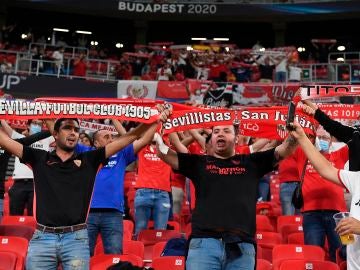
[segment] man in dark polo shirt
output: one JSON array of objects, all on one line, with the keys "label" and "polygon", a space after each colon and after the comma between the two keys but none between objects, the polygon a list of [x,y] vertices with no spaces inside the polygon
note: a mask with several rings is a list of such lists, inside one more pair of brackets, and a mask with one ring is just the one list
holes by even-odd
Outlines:
[{"label": "man in dark polo shirt", "polygon": [[210,142],[212,151],[211,155],[198,155],[177,153],[165,146],[158,140],[158,154],[160,158],[180,173],[191,179],[195,186],[196,198],[196,203],[192,218],[192,232],[186,264],[186,270],[231,270],[235,269],[254,270],[255,266],[255,242],[254,238],[256,227],[256,207],[258,184],[261,177],[274,169],[274,165],[281,159],[292,153],[295,147],[295,141],[289,138],[274,149],[251,154],[239,155],[235,154],[236,131],[235,126],[214,126]]},{"label": "man in dark polo shirt", "polygon": [[[56,140],[56,150],[50,153],[42,150],[29,148],[7,137],[4,133],[0,130],[0,146],[17,156],[32,167],[34,174],[34,179],[36,199],[35,212],[38,225],[33,237],[29,244],[26,265],[26,270],[49,269],[56,269],[60,261],[64,270],[75,269],[89,269],[89,252],[88,235],[86,227],[86,220],[96,174],[99,167],[106,159],[137,139],[149,128],[156,128],[157,123],[149,124],[142,124],[123,136],[102,148],[92,151],[76,154],[74,150],[79,138],[79,123],[77,119],[62,118],[55,122],[53,135]],[[166,120],[168,112],[164,112],[161,116],[160,120]]]}]

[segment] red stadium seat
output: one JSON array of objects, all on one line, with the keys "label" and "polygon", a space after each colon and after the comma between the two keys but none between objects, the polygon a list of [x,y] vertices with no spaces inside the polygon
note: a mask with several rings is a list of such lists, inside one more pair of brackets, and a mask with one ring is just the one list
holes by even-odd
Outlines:
[{"label": "red stadium seat", "polygon": [[257,248],[256,252],[257,254],[256,255],[257,259],[262,259],[263,258],[262,255],[262,247],[259,245],[257,245]]},{"label": "red stadium seat", "polygon": [[122,261],[126,261],[129,262],[135,266],[141,267],[143,266],[143,262],[141,258],[137,256],[132,254],[122,255],[106,254],[108,255],[102,254],[94,256],[90,259],[90,269],[93,270],[103,270],[110,266],[118,263]]},{"label": "red stadium seat", "polygon": [[263,215],[256,215],[256,230],[259,231],[266,232],[266,231],[270,232],[274,232],[274,229],[269,218],[267,216]]},{"label": "red stadium seat", "polygon": [[24,238],[30,241],[32,237],[35,230],[33,227],[22,225],[0,225],[0,235],[3,236],[15,236]]},{"label": "red stadium seat", "polygon": [[141,241],[127,240],[128,241],[123,241],[123,254],[131,254],[136,255],[141,258],[144,259],[144,245]]},{"label": "red stadium seat", "polygon": [[184,270],[185,268],[185,258],[181,256],[165,256],[163,257],[158,257],[154,259],[152,263],[152,268],[153,266],[154,270]]},{"label": "red stadium seat", "polygon": [[303,218],[302,217],[302,216],[295,215],[293,216],[279,216],[277,219],[277,232],[279,232],[281,231],[281,227],[285,225],[292,224],[302,225]]},{"label": "red stadium seat", "polygon": [[17,255],[15,253],[3,251],[0,251],[0,269],[3,270],[15,270],[16,268],[17,259]]},{"label": "red stadium seat", "polygon": [[132,235],[134,232],[134,224],[132,220],[123,220],[123,230],[131,233]]},{"label": "red stadium seat", "polygon": [[325,257],[325,251],[321,248],[317,246],[309,245],[295,245],[286,244],[282,245],[278,245],[273,248],[273,261],[272,259],[274,270],[279,270],[281,263],[285,260],[315,260],[324,261]]},{"label": "red stadium seat", "polygon": [[272,251],[274,247],[275,246],[282,243],[282,239],[280,234],[279,233],[271,232],[257,232],[256,235],[257,243],[262,249],[262,258],[271,262],[272,260]]},{"label": "red stadium seat", "polygon": [[29,241],[24,238],[13,236],[0,236],[0,251],[11,252],[12,252],[17,255],[17,257],[16,270],[23,270],[24,266],[24,262],[26,257],[28,246],[28,242]]},{"label": "red stadium seat", "polygon": [[280,270],[290,270],[288,269],[295,270],[323,270],[340,270],[339,266],[336,264],[332,262],[328,261],[317,261],[297,260],[286,260],[281,263]]},{"label": "red stadium seat", "polygon": [[270,262],[266,260],[262,259],[257,259],[257,265],[256,270],[271,270],[272,268],[272,266]]},{"label": "red stadium seat", "polygon": [[34,228],[35,230],[36,226],[36,222],[34,217],[32,216],[5,216],[2,218],[1,225],[26,225]]},{"label": "red stadium seat", "polygon": [[288,235],[288,239],[287,243],[289,244],[293,244],[302,245],[304,244],[304,233],[302,232],[298,232],[296,233],[292,233]]},{"label": "red stadium seat", "polygon": [[282,236],[283,242],[284,244],[287,243],[288,239],[288,235],[289,235],[293,233],[303,232],[303,228],[302,225],[293,224],[289,224],[287,225],[283,225],[280,230],[279,232]]},{"label": "red stadium seat", "polygon": [[347,270],[347,263],[348,262],[344,261],[340,263],[340,270]]},{"label": "red stadium seat", "polygon": [[152,254],[152,259],[159,257],[160,257],[164,249],[167,242],[165,241],[160,242],[156,243],[153,247]]},{"label": "red stadium seat", "polygon": [[[180,232],[180,224],[178,222],[174,221],[168,221],[167,224],[167,230],[174,230]],[[153,220],[149,220],[148,223],[148,229],[154,229],[154,222]],[[168,227],[172,227],[171,229]]]},{"label": "red stadium seat", "polygon": [[145,246],[145,249],[144,260],[151,261],[152,251],[154,245],[159,242],[166,241],[172,238],[178,238],[182,237],[181,233],[173,230],[152,230],[146,229],[148,230],[143,230],[139,233],[138,238],[137,240],[143,242]]}]

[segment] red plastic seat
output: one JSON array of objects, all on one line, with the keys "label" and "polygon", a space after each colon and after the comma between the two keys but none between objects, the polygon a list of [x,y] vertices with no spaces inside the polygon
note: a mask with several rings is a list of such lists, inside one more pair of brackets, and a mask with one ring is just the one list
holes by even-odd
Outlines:
[{"label": "red plastic seat", "polygon": [[165,256],[163,257],[158,257],[154,259],[152,263],[152,268],[153,266],[154,270],[184,270],[185,268],[185,257],[179,256]]},{"label": "red plastic seat", "polygon": [[7,270],[15,270],[16,268],[17,259],[17,255],[16,254],[12,252],[0,251],[0,269]]},{"label": "red plastic seat", "polygon": [[266,260],[262,259],[257,259],[257,265],[256,270],[271,270],[272,268],[272,266],[270,262]]},{"label": "red plastic seat", "polygon": [[347,263],[348,262],[344,261],[340,263],[340,270],[347,270]]},{"label": "red plastic seat", "polygon": [[302,232],[298,232],[296,233],[292,233],[288,235],[288,239],[287,243],[290,244],[304,245],[304,233]]},{"label": "red plastic seat", "polygon": [[164,249],[167,242],[165,241],[160,242],[156,243],[153,247],[152,254],[152,259],[159,257],[160,257]]},{"label": "red plastic seat", "polygon": [[278,216],[277,221],[277,232],[279,232],[281,231],[281,227],[285,225],[293,224],[302,225],[303,218],[302,216],[294,215],[292,216]]},{"label": "red plastic seat", "polygon": [[105,254],[102,254],[94,256],[90,259],[90,266],[91,270],[103,270],[110,266],[118,263],[121,261],[125,261],[129,262],[135,266],[142,267],[143,265],[143,260],[139,257],[135,255],[131,254],[123,255]]},{"label": "red plastic seat", "polygon": [[264,259],[271,262],[272,260],[272,251],[275,245],[281,244],[282,243],[282,239],[280,234],[279,233],[271,232],[257,232],[256,235],[257,243],[262,249],[262,259]]},{"label": "red plastic seat", "polygon": [[332,262],[328,261],[317,261],[297,260],[287,260],[282,262],[280,266],[280,270],[290,270],[288,269],[295,270],[338,270],[340,269],[338,265]]},{"label": "red plastic seat", "polygon": [[127,240],[128,241],[123,241],[123,254],[131,254],[136,255],[141,258],[144,259],[144,245],[141,241]]},{"label": "red plastic seat", "polygon": [[[180,224],[178,222],[174,221],[168,221],[167,223],[168,227],[167,225],[167,230],[170,230],[169,228],[169,226],[173,227],[173,229],[170,229],[173,230],[180,232]],[[153,220],[149,220],[148,223],[148,229],[154,229],[154,222]]]},{"label": "red plastic seat", "polygon": [[2,218],[1,225],[24,225],[32,227],[35,229],[37,224],[35,218],[32,216],[5,216]]},{"label": "red plastic seat", "polygon": [[278,270],[282,262],[286,260],[313,260],[324,261],[325,257],[325,251],[321,248],[317,246],[309,245],[298,245],[285,244],[281,245],[278,245],[273,248],[273,261],[272,259],[274,270]]},{"label": "red plastic seat", "polygon": [[[123,228],[124,232],[126,231],[130,233],[131,233],[131,236],[134,232],[134,224],[132,220],[123,220]],[[132,238],[128,239],[131,240],[131,239]]]},{"label": "red plastic seat", "polygon": [[0,236],[0,251],[11,252],[12,252],[17,255],[16,270],[23,270],[24,266],[24,262],[26,257],[28,246],[28,242],[29,241],[24,238],[13,236]]},{"label": "red plastic seat", "polygon": [[172,238],[178,238],[182,237],[181,233],[177,231],[173,230],[151,230],[147,229],[140,231],[140,232],[137,240],[143,242],[145,247],[145,249],[144,260],[149,261],[151,261],[152,257],[152,250],[154,245],[159,242],[166,241]]},{"label": "red plastic seat", "polygon": [[259,231],[266,232],[266,231],[270,232],[274,232],[274,229],[269,218],[270,217],[268,217],[264,215],[256,215],[256,230]]},{"label": "red plastic seat", "polygon": [[262,247],[259,245],[257,245],[257,248],[256,252],[257,254],[256,255],[257,259],[262,259],[263,258],[262,255]]},{"label": "red plastic seat", "polygon": [[30,241],[32,237],[35,230],[33,227],[22,225],[0,225],[0,235],[3,236],[15,236],[24,238]]},{"label": "red plastic seat", "polygon": [[288,235],[292,234],[293,233],[303,232],[303,228],[302,225],[294,224],[287,224],[282,226],[279,232],[282,236],[283,242],[284,244],[287,243],[288,239]]}]

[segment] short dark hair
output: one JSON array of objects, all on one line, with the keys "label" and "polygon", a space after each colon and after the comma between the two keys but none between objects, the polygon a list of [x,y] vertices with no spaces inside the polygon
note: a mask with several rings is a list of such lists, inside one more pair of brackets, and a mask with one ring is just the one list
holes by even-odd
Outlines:
[{"label": "short dark hair", "polygon": [[80,125],[79,122],[79,120],[75,118],[60,118],[56,120],[54,126],[54,131],[60,132],[59,131],[60,127],[62,122],[69,120],[74,121],[76,121],[78,125]]}]

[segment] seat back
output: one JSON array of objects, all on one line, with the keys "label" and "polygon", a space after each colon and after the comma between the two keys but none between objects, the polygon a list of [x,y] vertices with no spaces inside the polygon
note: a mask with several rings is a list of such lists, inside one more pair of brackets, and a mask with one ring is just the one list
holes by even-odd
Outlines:
[{"label": "seat back", "polygon": [[163,242],[159,242],[154,245],[152,251],[152,259],[162,256],[161,255],[167,242],[165,241],[161,241]]},{"label": "seat back", "polygon": [[128,240],[124,240],[123,243],[123,254],[131,254],[136,255],[142,259],[144,259],[144,244],[140,241]]},{"label": "seat back", "polygon": [[[134,224],[132,220],[123,220],[123,231],[126,232],[130,232],[131,236],[134,232]],[[131,240],[130,238],[129,240]]]},{"label": "seat back", "polygon": [[135,255],[131,254],[124,255],[108,254],[102,254],[91,257],[90,262],[90,268],[93,270],[103,270],[108,268],[109,266],[114,265],[122,261],[124,261],[129,262],[135,266],[142,267],[143,265],[143,260],[139,257]]},{"label": "seat back", "polygon": [[182,236],[180,232],[173,230],[155,230],[148,229],[140,231],[140,232],[137,240],[143,242],[145,246],[149,245],[153,245],[158,242],[165,241],[166,241],[172,238],[177,238]]},{"label": "seat back", "polygon": [[24,225],[32,227],[35,229],[36,227],[36,221],[34,217],[32,216],[3,216],[1,223],[1,225]]},{"label": "seat back", "polygon": [[23,225],[0,225],[0,235],[3,236],[16,236],[24,238],[30,241],[32,237],[35,230],[34,228],[29,226]]},{"label": "seat back", "polygon": [[280,270],[289,270],[287,269],[296,270],[338,270],[340,269],[338,265],[332,262],[328,261],[318,261],[298,260],[286,260],[282,262],[280,266]]},{"label": "seat back", "polygon": [[325,257],[325,251],[321,247],[310,245],[299,245],[285,244],[281,244],[283,245],[278,245],[273,248],[273,259],[272,259],[274,270],[278,270],[281,264],[285,260],[313,260],[324,261]]},{"label": "seat back", "polygon": [[290,244],[304,245],[304,233],[302,232],[298,232],[296,233],[292,233],[288,235],[288,238],[287,243]]},{"label": "seat back", "polygon": [[282,238],[284,244],[286,244],[288,240],[288,235],[293,233],[302,232],[303,232],[303,228],[302,225],[292,224],[287,224],[282,226],[279,233],[281,234]]},{"label": "seat back", "polygon": [[268,217],[264,215],[256,215],[256,229],[257,231],[261,231],[266,232],[264,231],[274,232],[274,229],[269,218],[270,217]]},{"label": "seat back", "polygon": [[152,263],[152,268],[153,266],[154,270],[184,270],[185,268],[185,257],[179,256],[165,256],[163,257],[158,257],[154,259]]},{"label": "seat back", "polygon": [[290,216],[278,216],[277,221],[277,232],[280,232],[282,226],[291,224],[302,225],[303,218],[302,217],[302,216],[297,215],[294,215]]},{"label": "seat back", "polygon": [[16,270],[23,270],[24,266],[24,262],[27,254],[28,244],[28,240],[24,238],[20,237],[12,236],[0,236],[0,251],[11,252],[17,255],[16,266]]},{"label": "seat back", "polygon": [[279,233],[271,232],[257,232],[256,235],[257,243],[262,249],[262,258],[271,262],[272,260],[272,251],[274,246],[282,243],[282,239],[280,234]]},{"label": "seat back", "polygon": [[266,260],[262,259],[257,259],[257,265],[256,270],[271,270],[272,268],[272,266],[270,262]]},{"label": "seat back", "polygon": [[17,255],[16,254],[12,252],[0,251],[0,269],[9,270],[15,270],[16,268],[17,259]]},{"label": "seat back", "polygon": [[[180,232],[180,224],[178,222],[174,221],[168,221],[167,224],[167,230],[174,230]],[[154,229],[154,221],[149,219],[147,228],[150,229]]]}]

